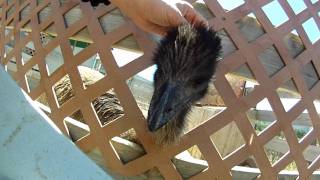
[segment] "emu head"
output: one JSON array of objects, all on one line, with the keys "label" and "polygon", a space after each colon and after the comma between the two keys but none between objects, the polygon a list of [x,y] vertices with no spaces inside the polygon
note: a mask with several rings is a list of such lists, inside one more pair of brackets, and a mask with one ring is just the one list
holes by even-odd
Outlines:
[{"label": "emu head", "polygon": [[170,144],[176,141],[179,136],[183,131],[186,116],[194,102],[200,99],[206,94],[209,83],[215,71],[217,60],[221,50],[221,40],[212,29],[204,26],[199,26],[195,27],[187,24],[184,24],[168,32],[166,36],[161,42],[154,55],[153,59],[157,66],[157,69],[154,76],[154,93],[150,103],[148,115],[148,127],[151,132],[155,132],[158,144]]}]

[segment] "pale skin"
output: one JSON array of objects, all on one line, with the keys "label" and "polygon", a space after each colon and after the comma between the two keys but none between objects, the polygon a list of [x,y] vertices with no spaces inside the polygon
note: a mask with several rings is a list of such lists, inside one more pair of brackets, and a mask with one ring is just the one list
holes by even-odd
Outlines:
[{"label": "pale skin", "polygon": [[120,8],[121,11],[127,16],[139,27],[143,30],[152,33],[164,36],[170,28],[178,26],[183,23],[187,22],[191,24],[196,25],[202,24],[207,25],[207,21],[199,14],[193,9],[192,5],[185,1],[179,0],[110,0],[110,2]]}]

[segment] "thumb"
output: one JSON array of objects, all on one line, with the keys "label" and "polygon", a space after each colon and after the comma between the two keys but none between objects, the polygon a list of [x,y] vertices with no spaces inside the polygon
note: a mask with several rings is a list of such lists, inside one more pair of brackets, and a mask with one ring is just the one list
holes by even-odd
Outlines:
[{"label": "thumb", "polygon": [[185,18],[186,21],[193,25],[202,25],[209,26],[208,23],[205,18],[202,17],[193,7],[190,3],[183,1],[181,1],[177,3],[177,7],[180,11],[181,15]]},{"label": "thumb", "polygon": [[178,8],[179,7],[173,6],[172,9],[167,10],[166,14],[166,18],[168,22],[168,26],[175,27],[180,25],[184,23],[187,23],[187,21],[184,16]]}]

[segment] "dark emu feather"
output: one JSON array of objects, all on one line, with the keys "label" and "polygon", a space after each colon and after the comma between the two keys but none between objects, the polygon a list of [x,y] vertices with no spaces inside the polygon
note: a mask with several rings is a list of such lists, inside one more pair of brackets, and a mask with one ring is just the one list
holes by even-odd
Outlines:
[{"label": "dark emu feather", "polygon": [[106,5],[109,5],[111,3],[107,0],[81,0],[82,2],[86,2],[90,1],[90,4],[94,7],[98,6],[101,2],[102,3]]},{"label": "dark emu feather", "polygon": [[149,130],[155,134],[157,144],[167,145],[176,142],[183,132],[184,126],[186,122],[186,117],[191,108],[191,105],[196,101],[200,100],[207,92],[209,83],[215,72],[218,57],[221,51],[221,40],[213,29],[203,26],[193,26],[188,24],[184,24],[169,31],[158,47],[154,55],[153,60],[157,66],[157,69],[154,76],[154,93],[150,103],[147,122]]}]

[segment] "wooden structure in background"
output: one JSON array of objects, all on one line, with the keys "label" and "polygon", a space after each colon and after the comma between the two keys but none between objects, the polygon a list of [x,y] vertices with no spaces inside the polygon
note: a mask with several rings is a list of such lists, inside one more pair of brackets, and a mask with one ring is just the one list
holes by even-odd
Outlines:
[{"label": "wooden structure in background", "polygon": [[[303,0],[308,8],[296,16],[286,1],[279,1],[290,19],[278,28],[274,28],[261,8],[272,0],[249,1],[227,13],[216,0],[207,0],[203,2],[189,0],[219,33],[224,43],[222,60],[219,64],[214,83],[215,89],[211,95],[220,94],[216,105],[223,104],[226,108],[213,117],[209,115],[206,120],[191,128],[182,138],[180,143],[163,149],[154,144],[152,135],[146,128],[145,117],[139,107],[127,81],[136,74],[152,65],[151,59],[156,43],[154,39],[134,26],[113,6],[100,6],[94,9],[87,3],[81,3],[77,0],[66,1],[62,0],[9,0],[0,2],[1,10],[1,40],[0,47],[1,57],[0,62],[9,69],[13,77],[30,96],[34,100],[44,96],[49,105],[48,115],[67,136],[74,126],[67,126],[73,121],[66,118],[80,110],[87,124],[81,128],[91,131],[88,133],[84,132],[75,143],[80,148],[92,157],[99,157],[97,161],[109,170],[125,176],[134,176],[147,172],[154,173],[167,179],[180,179],[184,178],[201,179],[232,179],[233,168],[249,158],[254,160],[260,172],[252,174],[262,179],[277,179],[279,172],[291,163],[295,162],[301,179],[307,179],[320,165],[319,154],[304,157],[305,150],[314,148],[313,144],[320,136],[319,117],[313,102],[319,98],[320,86],[318,73],[320,69],[319,48],[319,41],[314,44],[310,43],[301,25],[312,16],[320,26],[320,20],[317,13],[320,9],[320,2],[313,4],[308,0]],[[91,103],[97,97],[110,89],[114,90],[124,110],[124,116],[104,126],[101,125]],[[265,98],[269,101],[277,120],[260,134],[256,133],[248,116],[248,111]],[[77,67],[98,53],[106,75],[88,88],[84,87]],[[221,152],[214,139],[218,132],[225,127],[231,128],[233,133],[243,139],[238,148],[232,146],[233,151],[227,155]],[[265,152],[270,141],[280,132],[284,134],[286,143],[290,149],[279,149],[285,155],[277,162],[271,165]],[[58,81],[66,75],[69,76],[75,96],[63,104],[57,102],[53,88]],[[299,142],[296,136],[292,124],[304,110],[308,111],[313,129]],[[132,146],[133,156],[127,157],[128,153],[119,150],[127,143],[115,137],[133,128],[143,147]],[[111,48],[117,48],[144,53],[133,61],[122,66],[118,66]],[[243,94],[231,83],[230,76],[252,81],[259,83],[250,92]],[[183,152],[192,147],[201,152],[203,160],[190,167],[183,158]],[[301,97],[296,105],[286,112],[279,96],[283,97],[290,96]],[[41,80],[32,89],[27,76],[30,70],[36,70]],[[69,39],[89,43],[79,52],[75,52]],[[54,67],[50,67],[49,61],[57,57],[57,51],[60,58]],[[213,101],[207,99],[201,102],[205,105]],[[247,15],[251,13],[256,16],[256,20]],[[298,35],[290,33],[294,28]]]}]

